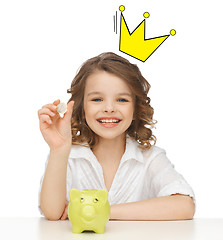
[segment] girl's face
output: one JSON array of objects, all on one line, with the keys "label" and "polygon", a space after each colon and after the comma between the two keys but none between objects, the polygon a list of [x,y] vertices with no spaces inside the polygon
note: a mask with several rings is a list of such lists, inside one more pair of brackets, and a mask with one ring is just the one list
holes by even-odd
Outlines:
[{"label": "girl's face", "polygon": [[[124,137],[126,131],[132,123],[134,111],[134,103],[131,91],[125,81],[118,77],[105,71],[97,71],[88,77],[85,88],[84,97],[84,109],[86,121],[91,130],[95,132],[100,138],[113,140],[118,137]],[[114,120],[120,122],[116,123],[99,123],[104,120],[108,117],[110,122]]]}]

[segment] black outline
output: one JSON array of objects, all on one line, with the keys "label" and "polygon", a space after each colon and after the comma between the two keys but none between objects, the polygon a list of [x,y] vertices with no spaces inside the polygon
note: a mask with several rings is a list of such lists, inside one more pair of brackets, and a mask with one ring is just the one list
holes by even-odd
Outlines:
[{"label": "black outline", "polygon": [[114,29],[114,31],[117,35],[117,12],[116,10],[116,15],[113,15]]},{"label": "black outline", "polygon": [[120,32],[119,47],[119,51],[120,51],[132,57],[143,62],[145,62],[159,47],[163,42],[167,40],[170,35],[169,33],[169,35],[165,35],[157,37],[146,39],[145,38],[145,34],[146,36],[145,32],[146,28],[144,23],[144,41],[158,38],[163,37],[168,37],[151,53],[146,59],[145,61],[144,59],[144,61],[127,53],[121,50],[120,50],[121,36],[121,32],[122,16],[123,18],[123,19],[128,30],[130,37],[134,32],[143,22],[144,20],[145,22],[145,19],[134,29],[132,33],[130,33],[128,26],[122,13],[121,11],[120,20]]},{"label": "black outline", "polygon": [[114,28],[114,33],[115,31],[115,16],[113,15]]},{"label": "black outline", "polygon": [[116,35],[117,33],[117,10],[116,12]]}]

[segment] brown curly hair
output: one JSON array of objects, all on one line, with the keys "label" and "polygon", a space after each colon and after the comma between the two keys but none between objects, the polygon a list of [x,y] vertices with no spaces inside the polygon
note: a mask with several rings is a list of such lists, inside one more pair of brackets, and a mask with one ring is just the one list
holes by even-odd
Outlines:
[{"label": "brown curly hair", "polygon": [[72,95],[68,102],[72,100],[75,101],[71,120],[72,142],[73,145],[81,145],[92,149],[98,142],[98,136],[90,128],[86,122],[83,103],[84,103],[84,92],[87,78],[97,70],[101,70],[116,75],[125,81],[130,88],[134,96],[134,119],[129,127],[126,131],[130,138],[134,139],[138,142],[141,149],[149,149],[151,146],[151,142],[156,143],[156,138],[152,133],[151,128],[157,123],[153,118],[154,109],[150,105],[150,99],[147,95],[150,88],[150,85],[142,75],[137,65],[131,63],[126,59],[112,52],[105,52],[84,62],[72,82],[70,88],[66,91]]}]

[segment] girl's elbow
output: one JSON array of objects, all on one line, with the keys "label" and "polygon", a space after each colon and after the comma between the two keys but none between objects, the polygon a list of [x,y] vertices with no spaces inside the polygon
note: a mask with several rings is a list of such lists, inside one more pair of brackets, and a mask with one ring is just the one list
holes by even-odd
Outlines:
[{"label": "girl's elbow", "polygon": [[52,212],[43,208],[42,209],[40,205],[40,207],[42,212],[42,213],[47,220],[52,221],[56,221],[60,220],[61,216],[61,214],[54,211],[52,211]]},{"label": "girl's elbow", "polygon": [[56,221],[60,220],[61,216],[56,215],[52,214],[44,214],[45,218],[50,221]]},{"label": "girl's elbow", "polygon": [[176,219],[179,220],[189,220],[193,219],[195,212],[195,205],[192,197],[184,195],[177,194],[175,197],[177,200],[177,208],[175,209]]},{"label": "girl's elbow", "polygon": [[195,212],[195,205],[193,200],[194,199],[188,196],[187,201],[185,203],[184,219],[185,220],[189,220],[193,219]]}]

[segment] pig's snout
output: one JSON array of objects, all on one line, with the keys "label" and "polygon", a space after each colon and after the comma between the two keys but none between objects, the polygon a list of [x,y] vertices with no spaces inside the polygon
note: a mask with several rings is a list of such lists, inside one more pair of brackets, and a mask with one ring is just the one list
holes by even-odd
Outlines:
[{"label": "pig's snout", "polygon": [[82,210],[82,215],[86,220],[90,220],[94,218],[96,216],[96,212],[94,207],[92,206],[85,206]]}]

